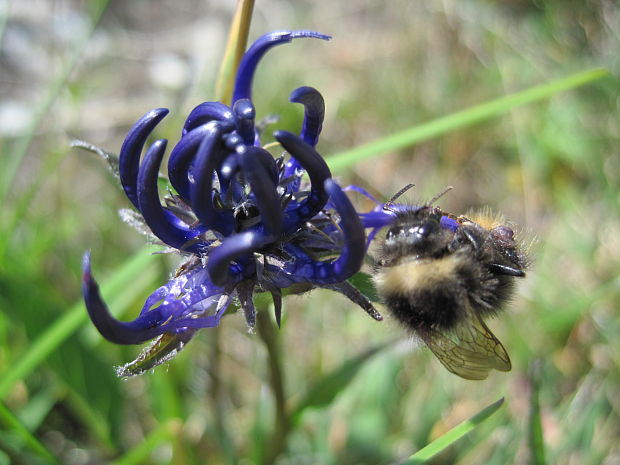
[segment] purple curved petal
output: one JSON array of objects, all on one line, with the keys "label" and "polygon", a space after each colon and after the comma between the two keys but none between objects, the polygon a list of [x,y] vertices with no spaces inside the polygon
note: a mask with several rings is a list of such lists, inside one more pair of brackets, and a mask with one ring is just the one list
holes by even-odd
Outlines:
[{"label": "purple curved petal", "polygon": [[158,140],[151,145],[140,168],[138,175],[137,192],[139,209],[143,216],[145,221],[155,236],[170,246],[181,250],[198,251],[201,245],[206,245],[198,243],[190,245],[186,249],[186,244],[200,234],[202,230],[193,230],[171,213],[167,211],[162,207],[158,192],[157,180],[159,169],[166,147],[166,140]]},{"label": "purple curved petal", "polygon": [[242,157],[242,159],[247,156],[251,156],[256,158],[262,167],[262,168],[267,179],[270,179],[274,187],[278,184],[279,177],[278,172],[278,168],[272,155],[266,150],[260,147],[250,146],[245,146],[237,149],[238,153],[243,154],[247,154]]},{"label": "purple curved petal", "polygon": [[341,219],[340,226],[342,230],[344,239],[344,245],[339,258],[331,264],[334,271],[333,275],[335,279],[330,282],[337,282],[347,279],[357,272],[362,266],[365,253],[365,232],[354,207],[347,196],[337,184],[331,179],[325,180],[325,189],[328,193],[335,208]]},{"label": "purple curved petal", "polygon": [[137,180],[141,154],[145,143],[149,135],[157,125],[169,112],[167,108],[159,108],[150,111],[138,120],[130,130],[122,145],[119,155],[119,175],[122,186],[127,196],[134,206],[139,209],[137,195]]},{"label": "purple curved petal", "polygon": [[211,121],[220,121],[230,123],[234,123],[234,118],[233,113],[227,105],[219,102],[204,102],[195,107],[190,113],[185,122],[182,132],[183,136],[195,128]]},{"label": "purple curved petal", "polygon": [[107,306],[100,296],[98,285],[91,273],[90,260],[90,252],[85,252],[83,259],[82,291],[87,310],[91,320],[102,336],[111,342],[118,344],[140,344],[162,334],[157,327],[166,321],[158,311],[152,311],[140,316],[136,320],[129,322],[118,321],[110,313]]},{"label": "purple curved petal", "polygon": [[207,264],[207,269],[213,283],[220,286],[229,285],[239,281],[243,278],[242,274],[244,269],[243,265],[235,266],[230,264],[234,261],[241,259],[244,261],[253,260],[252,253],[259,250],[271,241],[260,232],[256,231],[246,231],[241,233],[232,235],[226,238],[221,245],[211,250]]},{"label": "purple curved petal", "polygon": [[[390,225],[401,215],[424,207],[412,205],[395,204],[391,204],[389,208],[385,208],[383,204],[379,204],[376,208],[369,212],[365,213],[360,213],[359,216],[364,228],[372,228],[379,229]],[[440,220],[440,226],[445,229],[448,229],[454,232],[458,229],[459,225],[458,221],[447,216],[443,215]],[[354,190],[358,192],[365,193],[364,189],[354,186],[349,186],[344,190]],[[369,198],[374,199],[369,193]]]},{"label": "purple curved petal", "polygon": [[301,138],[307,143],[313,147],[318,143],[318,139],[321,131],[325,112],[325,106],[323,96],[315,89],[308,86],[303,86],[294,90],[289,97],[289,101],[296,103],[300,103],[304,105],[304,118],[301,133]]},{"label": "purple curved petal", "polygon": [[[322,126],[325,110],[324,100],[321,94],[315,88],[304,86],[293,91],[288,100],[295,103],[300,103],[304,105],[304,118],[300,137],[313,148],[317,145]],[[283,178],[288,178],[293,177],[293,181],[287,186],[287,192],[295,192],[299,190],[300,178],[296,175],[301,166],[298,160],[293,157],[291,157],[285,166]]]},{"label": "purple curved petal", "polygon": [[397,213],[391,210],[384,209],[382,205],[379,206],[370,212],[358,214],[364,228],[381,228],[389,225],[393,223],[397,218]]},{"label": "purple curved petal", "polygon": [[268,50],[274,46],[290,42],[296,38],[315,38],[324,40],[328,40],[332,37],[313,31],[300,30],[294,31],[285,30],[283,31],[277,31],[266,34],[257,39],[244,55],[239,65],[232,99],[233,103],[240,99],[246,98],[251,100],[252,96],[251,90],[254,74],[257,66],[260,60]]},{"label": "purple curved petal", "polygon": [[205,137],[211,137],[218,138],[228,130],[232,129],[233,125],[226,122],[212,122],[201,125],[187,133],[175,146],[171,152],[168,164],[168,177],[172,186],[182,198],[188,203],[190,198],[190,181],[189,177],[191,165],[196,155],[198,148]]},{"label": "purple curved petal", "polygon": [[249,99],[241,99],[236,101],[233,106],[233,111],[235,119],[236,129],[237,132],[241,137],[244,143],[248,145],[254,145],[257,136],[255,130],[254,122],[255,116],[255,107]]},{"label": "purple curved petal", "polygon": [[[91,273],[90,260],[90,252],[85,252],[83,259],[83,279],[82,290],[88,313],[93,323],[104,338],[114,343],[127,345],[143,343],[164,333],[183,333],[188,330],[217,326],[231,300],[231,296],[223,294],[223,290],[214,285],[209,279],[206,270],[202,267],[189,273],[189,277],[183,276],[176,278],[156,291],[147,301],[139,317],[130,322],[119,321],[111,315],[99,292],[99,287]],[[154,295],[158,301],[163,299],[163,303],[152,309]],[[200,284],[194,282],[198,276]]]},{"label": "purple curved petal", "polygon": [[206,269],[202,265],[197,267],[174,278],[165,285],[156,290],[146,301],[140,314],[143,315],[154,310],[161,314],[168,321],[178,321],[189,318],[204,318],[212,316],[214,305],[224,293],[223,289],[213,284]]},{"label": "purple curved petal", "polygon": [[[256,205],[261,215],[261,222],[266,234],[265,241],[274,240],[276,236],[280,234],[282,227],[282,212],[280,206],[280,199],[268,167],[272,165],[275,169],[275,162],[269,153],[262,149],[257,147],[243,147],[239,150],[240,162],[246,181],[251,186],[251,191],[256,201]],[[264,164],[268,159],[271,163],[266,168]]]},{"label": "purple curved petal", "polygon": [[343,188],[343,191],[347,192],[352,191],[356,192],[364,196],[370,200],[374,203],[378,205],[384,205],[380,202],[371,194],[365,189],[359,186],[355,185],[350,185]]},{"label": "purple curved petal", "polygon": [[297,228],[306,220],[316,215],[325,205],[330,195],[324,189],[325,181],[331,178],[331,173],[329,168],[320,154],[312,147],[296,135],[286,131],[276,131],[274,136],[286,150],[298,161],[308,174],[311,184],[311,189],[309,195],[300,203],[296,205],[294,209],[287,210],[287,215],[284,228],[287,232]]},{"label": "purple curved petal", "polygon": [[331,178],[325,181],[325,189],[330,196],[330,201],[341,218],[340,227],[343,233],[343,245],[339,258],[331,262],[308,262],[301,253],[295,259],[283,268],[297,280],[303,279],[320,285],[340,282],[349,278],[361,268],[365,253],[365,236],[362,224],[355,209],[346,195],[342,190]]},{"label": "purple curved petal", "polygon": [[224,150],[221,143],[221,131],[216,123],[207,123],[207,130],[197,151],[193,170],[195,181],[190,187],[189,191],[192,209],[200,221],[206,228],[217,231],[226,237],[234,230],[234,219],[231,211],[217,211],[214,200],[213,181],[216,170],[220,167],[227,154]]}]

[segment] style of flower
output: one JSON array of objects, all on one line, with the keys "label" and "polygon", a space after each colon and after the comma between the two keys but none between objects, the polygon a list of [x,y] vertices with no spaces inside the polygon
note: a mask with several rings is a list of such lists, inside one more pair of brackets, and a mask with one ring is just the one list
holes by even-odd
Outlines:
[{"label": "style of flower", "polygon": [[[169,111],[161,108],[148,112],[130,130],[121,148],[118,161],[118,173],[125,193],[140,215],[132,215],[132,222],[143,222],[156,239],[187,258],[169,282],[158,289],[147,299],[138,318],[128,323],[112,317],[100,295],[97,284],[91,272],[90,255],[85,253],[83,264],[83,294],[91,320],[106,339],[117,344],[137,344],[160,337],[143,355],[139,370],[123,367],[118,372],[127,375],[165,361],[182,348],[198,329],[217,326],[233,300],[242,308],[248,325],[253,328],[255,321],[254,295],[258,292],[270,292],[273,299],[277,322],[280,323],[283,291],[297,293],[320,287],[340,292],[359,305],[375,319],[382,319],[369,300],[346,280],[360,270],[366,251],[365,227],[374,227],[372,221],[361,219],[345,193],[333,179],[326,163],[315,149],[324,119],[324,102],[320,92],[310,87],[301,87],[292,92],[289,100],[304,105],[304,119],[300,135],[277,130],[273,137],[287,153],[275,159],[261,144],[251,93],[254,73],[261,58],[272,47],[300,38],[330,39],[325,35],[310,31],[279,31],[262,36],[248,49],[239,66],[231,106],[218,102],[202,103],[192,110],[185,122],[180,139],[171,151],[168,164],[168,180],[173,189],[161,200],[158,191],[159,169],[168,141],[158,140],[150,145],[141,163],[140,158],[147,138]],[[384,226],[390,219],[390,212],[372,214],[379,217]]]}]

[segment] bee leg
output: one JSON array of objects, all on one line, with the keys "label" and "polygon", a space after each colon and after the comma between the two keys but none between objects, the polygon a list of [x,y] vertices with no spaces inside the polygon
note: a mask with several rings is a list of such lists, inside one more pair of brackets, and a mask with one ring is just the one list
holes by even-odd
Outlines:
[{"label": "bee leg", "polygon": [[476,251],[479,249],[479,238],[474,235],[473,231],[467,228],[463,228],[463,234],[472,245]]},{"label": "bee leg", "polygon": [[489,268],[493,273],[498,274],[511,276],[518,277],[525,277],[526,273],[522,270],[508,266],[499,264],[489,264]]},{"label": "bee leg", "polygon": [[321,285],[320,287],[332,290],[340,293],[359,306],[370,316],[377,321],[382,321],[383,319],[382,315],[378,312],[370,300],[348,281],[344,281],[339,283]]}]

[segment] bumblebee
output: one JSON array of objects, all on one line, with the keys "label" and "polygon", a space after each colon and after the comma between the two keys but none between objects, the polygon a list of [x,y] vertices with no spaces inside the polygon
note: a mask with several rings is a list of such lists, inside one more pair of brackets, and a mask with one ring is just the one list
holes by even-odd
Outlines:
[{"label": "bumblebee", "polygon": [[[434,206],[427,205],[419,207],[401,207],[392,211],[397,215],[380,247],[374,278],[378,293],[394,318],[420,338],[449,371],[465,379],[478,380],[486,379],[490,370],[510,371],[511,362],[506,350],[485,324],[485,319],[498,313],[510,298],[514,290],[516,278],[524,278],[528,260],[515,238],[513,230],[499,217],[492,218],[487,211],[472,217],[451,215]],[[391,200],[384,208],[390,209]]]}]

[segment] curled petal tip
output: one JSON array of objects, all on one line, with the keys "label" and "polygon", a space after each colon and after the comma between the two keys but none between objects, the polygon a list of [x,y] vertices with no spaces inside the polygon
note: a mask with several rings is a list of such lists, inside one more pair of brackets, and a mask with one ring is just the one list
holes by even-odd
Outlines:
[{"label": "curled petal tip", "polygon": [[137,180],[140,162],[141,153],[148,137],[157,125],[168,114],[168,109],[164,108],[158,108],[152,110],[139,119],[130,130],[121,147],[119,155],[119,175],[124,191],[129,199],[138,210],[139,208],[137,194]]},{"label": "curled petal tip", "polygon": [[158,335],[157,330],[155,328],[161,324],[159,313],[154,312],[144,317],[140,317],[132,322],[124,322],[117,320],[111,315],[107,306],[100,295],[98,284],[92,275],[90,269],[90,256],[88,251],[84,256],[83,261],[83,279],[82,290],[86,308],[90,318],[93,323],[102,336],[111,342],[125,345],[142,343]]},{"label": "curled petal tip", "polygon": [[162,118],[168,114],[170,109],[162,107],[161,108],[157,108],[150,111],[152,112],[147,113],[148,116],[153,117],[158,117]]},{"label": "curled petal tip", "polygon": [[85,284],[88,284],[92,280],[90,260],[91,252],[92,251],[88,250],[83,254],[82,261],[82,279]]},{"label": "curled petal tip", "polygon": [[289,102],[308,104],[318,104],[324,107],[324,100],[322,96],[319,91],[312,87],[308,86],[302,86],[292,91],[289,97]]},{"label": "curled petal tip", "polygon": [[296,89],[292,92],[289,98],[290,102],[303,104],[305,108],[304,113],[304,119],[301,133],[301,137],[305,142],[314,147],[318,143],[318,139],[321,132],[325,113],[325,104],[322,95],[314,88],[308,86],[304,86]]},{"label": "curled petal tip", "polygon": [[281,131],[274,132],[274,137],[282,146],[307,172],[311,182],[311,191],[309,196],[300,204],[296,210],[296,215],[292,215],[286,229],[295,229],[304,221],[312,217],[316,214],[323,208],[329,197],[324,188],[324,181],[331,178],[331,173],[328,166],[325,161],[321,156],[313,147],[298,136],[287,131]]},{"label": "curled petal tip", "polygon": [[245,98],[236,101],[234,104],[233,109],[237,124],[237,131],[247,145],[252,145],[256,136],[255,133],[254,121],[255,115],[255,110],[254,106],[250,100]]},{"label": "curled petal tip", "polygon": [[290,38],[298,38],[302,37],[309,38],[315,38],[328,41],[332,38],[332,36],[315,31],[307,30],[295,30],[290,32]]},{"label": "curled petal tip", "polygon": [[299,38],[314,38],[324,40],[330,40],[330,36],[315,31],[303,30],[283,30],[269,33],[258,38],[247,51],[243,57],[238,69],[232,101],[234,102],[243,98],[251,98],[251,90],[254,74],[257,66],[260,60],[268,50],[275,46],[282,44],[291,42],[292,39]]}]

